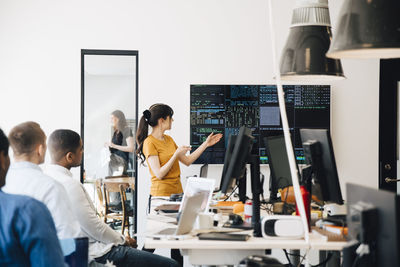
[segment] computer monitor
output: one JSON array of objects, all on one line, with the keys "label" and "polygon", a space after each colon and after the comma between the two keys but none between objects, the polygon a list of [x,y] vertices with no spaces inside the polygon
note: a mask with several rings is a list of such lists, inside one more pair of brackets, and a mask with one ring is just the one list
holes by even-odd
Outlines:
[{"label": "computer monitor", "polygon": [[[268,164],[265,148],[262,143],[265,136],[281,135],[283,126],[280,117],[280,112],[276,85],[231,85],[191,84],[190,89],[190,143],[194,150],[201,145],[211,132],[222,133],[225,137],[220,142],[205,151],[193,164],[223,164],[228,142],[224,139],[232,134],[237,135],[240,127],[243,126],[252,129],[252,134],[255,138],[251,154],[259,154],[261,164]],[[286,109],[295,156],[298,164],[304,164],[304,156],[299,129],[304,128],[322,128],[329,129],[331,124],[331,85],[283,85],[285,96]]]},{"label": "computer monitor", "polygon": [[230,135],[228,138],[228,144],[227,146],[225,155],[223,168],[220,183],[219,190],[222,190],[227,170],[232,156],[236,141],[236,135]]},{"label": "computer monitor", "polygon": [[[224,168],[226,171],[223,175],[221,182],[221,193],[227,193],[229,189],[231,189],[233,184],[235,180],[243,178],[246,168],[246,164],[252,148],[254,138],[251,134],[251,130],[243,126],[239,129],[239,133],[235,139],[235,143],[230,157],[226,156],[224,163]],[[230,143],[233,142],[231,137]]]},{"label": "computer monitor", "polygon": [[[364,242],[360,239],[366,240],[370,245],[369,247],[371,252],[369,257],[358,259],[358,264],[354,264],[355,257],[349,261],[348,257],[344,259],[344,266],[378,266],[383,267],[396,266],[400,266],[400,229],[398,225],[400,222],[400,197],[395,193],[387,191],[374,189],[359,185],[351,184],[347,184],[346,188],[347,194],[347,222],[349,229],[349,234],[355,241]],[[369,216],[365,210],[376,209],[375,213],[369,212]]]},{"label": "computer monitor", "polygon": [[269,184],[270,196],[270,201],[275,201],[279,198],[277,196],[278,190],[292,185],[292,182],[290,168],[284,137],[285,136],[269,136],[264,138],[264,142],[266,146],[266,150],[268,158],[269,165],[270,171],[270,180]]},{"label": "computer monitor", "polygon": [[314,175],[314,180],[320,187],[323,202],[331,202],[339,204],[343,204],[343,200],[337,171],[332,142],[330,135],[329,130],[325,129],[300,129],[300,133],[306,159],[306,162],[312,166],[312,171]]}]

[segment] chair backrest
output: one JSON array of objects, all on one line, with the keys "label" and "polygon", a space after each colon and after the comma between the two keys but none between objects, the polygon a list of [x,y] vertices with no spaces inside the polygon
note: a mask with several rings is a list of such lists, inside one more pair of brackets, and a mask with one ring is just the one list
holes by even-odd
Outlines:
[{"label": "chair backrest", "polygon": [[103,213],[104,207],[104,200],[102,187],[102,183],[100,179],[97,179],[95,183],[96,191],[98,198],[99,202],[97,206],[97,211],[98,213],[101,217],[104,216],[104,211]]},{"label": "chair backrest", "polygon": [[127,178],[130,176],[126,175],[117,175],[115,176],[106,176],[105,179],[122,178]]},{"label": "chair backrest", "polygon": [[121,184],[117,183],[103,183],[103,186],[105,194],[108,194],[110,192],[117,192],[119,193],[120,192],[119,185]]},{"label": "chair backrest", "polygon": [[108,207],[109,202],[110,204],[110,200],[109,193],[111,192],[115,192],[120,193],[121,197],[122,206],[124,210],[124,208],[126,200],[126,190],[129,186],[129,184],[121,183],[103,183],[103,187],[105,198],[105,202],[106,210]]},{"label": "chair backrest", "polygon": [[126,204],[124,203],[127,203],[126,193],[126,189],[130,186],[129,185],[123,184],[119,184],[119,191],[120,191],[122,207],[123,213],[127,212],[126,209]]},{"label": "chair backrest", "polygon": [[[110,218],[114,220],[122,220],[122,225],[121,230],[123,235],[127,226],[129,237],[129,217],[132,213],[129,208],[126,204],[126,191],[129,186],[129,182],[123,182],[113,181],[115,182],[107,181],[103,181],[103,186],[105,197],[105,212],[104,221],[107,222],[107,219]],[[121,197],[121,207],[119,207],[119,204],[110,206],[110,192],[118,193]]]},{"label": "chair backrest", "polygon": [[97,179],[95,183],[97,195],[101,206],[103,205],[103,200],[104,202],[103,196],[103,192],[101,187],[102,183],[100,179]]}]

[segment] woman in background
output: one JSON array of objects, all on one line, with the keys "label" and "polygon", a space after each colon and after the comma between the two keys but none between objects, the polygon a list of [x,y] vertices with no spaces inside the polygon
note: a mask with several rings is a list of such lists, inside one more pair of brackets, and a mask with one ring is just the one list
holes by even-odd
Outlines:
[{"label": "woman in background", "polygon": [[133,135],[127,124],[125,116],[123,112],[119,110],[116,110],[111,113],[111,121],[114,131],[111,142],[106,142],[106,146],[108,146],[110,150],[111,155],[109,165],[109,175],[113,176],[115,171],[120,172],[122,168],[122,174],[125,175],[127,174],[128,165],[129,161],[129,153],[134,152],[134,144]]}]

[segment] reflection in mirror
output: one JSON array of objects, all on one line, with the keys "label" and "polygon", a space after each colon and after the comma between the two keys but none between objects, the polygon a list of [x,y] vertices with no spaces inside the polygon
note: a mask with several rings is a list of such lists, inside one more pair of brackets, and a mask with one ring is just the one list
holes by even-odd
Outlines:
[{"label": "reflection in mirror", "polygon": [[[137,200],[137,178],[136,173],[137,167],[135,151],[135,131],[137,127],[138,68],[138,51],[86,50],[82,50],[81,57],[82,64],[81,71],[82,100],[81,105],[81,134],[84,145],[84,153],[81,171],[81,182],[85,182],[86,186],[92,186],[93,192],[92,198],[98,208],[97,213],[106,216],[107,212],[103,204],[112,205],[114,210],[122,211],[122,218],[119,222],[112,220],[110,226],[115,230],[119,229],[123,232],[128,228],[128,234],[136,232],[137,226]],[[129,187],[123,192],[104,192],[105,189],[121,185]]]},{"label": "reflection in mirror", "polygon": [[131,177],[135,176],[134,152],[135,146],[134,137],[136,126],[136,56],[122,55],[84,55],[84,154],[84,178],[90,180],[112,176],[127,175]]}]

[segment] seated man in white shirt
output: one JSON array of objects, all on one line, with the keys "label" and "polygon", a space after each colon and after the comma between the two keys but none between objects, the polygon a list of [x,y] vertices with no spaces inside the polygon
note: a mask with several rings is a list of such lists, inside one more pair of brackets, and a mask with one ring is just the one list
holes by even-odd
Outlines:
[{"label": "seated man in white shirt", "polygon": [[89,238],[89,258],[95,259],[95,261],[104,264],[107,260],[112,261],[114,265],[118,266],[180,266],[174,260],[130,247],[128,246],[132,241],[129,237],[125,237],[113,230],[98,217],[91,199],[78,179],[74,179],[70,169],[81,165],[83,150],[82,140],[79,135],[75,131],[61,129],[53,132],[50,136],[48,142],[52,164],[46,167],[46,173],[55,179],[63,185],[67,192],[74,211],[84,235]]},{"label": "seated man in white shirt", "polygon": [[50,177],[44,174],[38,165],[44,162],[46,150],[46,135],[36,122],[25,122],[14,127],[9,134],[9,141],[14,153],[14,161],[11,165],[6,177],[6,184],[3,189],[4,193],[17,194],[29,196],[45,204],[50,212],[54,221],[59,239],[75,238],[80,236],[80,229],[79,224],[74,214],[71,209],[67,194],[63,186]]}]

